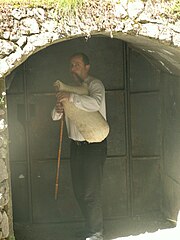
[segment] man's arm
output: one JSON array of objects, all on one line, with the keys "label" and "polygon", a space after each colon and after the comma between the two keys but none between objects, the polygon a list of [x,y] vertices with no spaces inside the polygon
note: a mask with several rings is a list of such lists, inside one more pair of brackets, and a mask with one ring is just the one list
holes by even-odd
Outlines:
[{"label": "man's arm", "polygon": [[55,109],[56,108],[54,108],[51,113],[51,116],[54,121],[60,120],[63,114],[58,114]]},{"label": "man's arm", "polygon": [[71,92],[70,96],[69,101],[74,103],[75,106],[85,111],[91,112],[98,111],[99,111],[102,101],[103,97],[105,94],[105,89],[102,83],[98,80],[95,80],[91,82],[89,86],[89,95],[84,95],[72,94]]},{"label": "man's arm", "polygon": [[54,121],[59,120],[60,120],[63,115],[63,111],[64,111],[62,103],[60,102],[58,98],[57,97],[57,101],[56,105],[51,114],[52,118]]}]

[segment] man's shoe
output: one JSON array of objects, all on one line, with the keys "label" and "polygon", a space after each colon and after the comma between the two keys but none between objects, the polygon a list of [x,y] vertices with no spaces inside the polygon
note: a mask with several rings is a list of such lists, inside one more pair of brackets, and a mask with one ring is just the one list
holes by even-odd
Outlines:
[{"label": "man's shoe", "polygon": [[102,233],[96,232],[98,233],[96,233],[92,235],[85,239],[88,240],[103,240],[103,238]]}]

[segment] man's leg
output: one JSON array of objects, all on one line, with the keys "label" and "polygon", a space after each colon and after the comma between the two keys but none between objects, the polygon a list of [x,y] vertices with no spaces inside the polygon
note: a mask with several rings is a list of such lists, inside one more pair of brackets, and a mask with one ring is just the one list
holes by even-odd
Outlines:
[{"label": "man's leg", "polygon": [[103,228],[102,200],[102,178],[103,168],[104,162],[106,158],[106,141],[96,144],[85,144],[78,146],[73,143],[71,145],[71,168],[73,187],[75,195],[85,219],[88,231],[91,235],[96,234],[102,234]]},{"label": "man's leg", "polygon": [[91,235],[98,233],[102,234],[103,232],[103,224],[102,201],[102,187],[103,169],[104,163],[106,156],[106,142],[102,142],[104,143],[92,144],[86,145],[84,148],[84,156],[83,171],[84,175],[83,178],[84,184],[83,207],[85,210],[85,215],[87,226]]}]

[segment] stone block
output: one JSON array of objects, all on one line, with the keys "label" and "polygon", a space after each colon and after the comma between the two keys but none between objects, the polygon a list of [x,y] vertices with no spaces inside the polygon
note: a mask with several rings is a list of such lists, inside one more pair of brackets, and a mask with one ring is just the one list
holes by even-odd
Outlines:
[{"label": "stone block", "polygon": [[3,159],[0,159],[0,183],[6,179],[8,179],[8,174],[6,165]]},{"label": "stone block", "polygon": [[5,41],[7,40],[0,39],[0,58],[2,58],[12,53],[16,48],[15,44],[11,42]]},{"label": "stone block", "polygon": [[139,0],[136,0],[132,2],[130,1],[129,0],[128,7],[128,11],[129,17],[133,19],[138,17],[140,13],[144,10],[144,5],[143,1]]},{"label": "stone block", "polygon": [[176,33],[174,33],[173,36],[173,44],[176,46],[180,47],[180,34]]},{"label": "stone block", "polygon": [[0,224],[2,221],[2,217],[3,219],[1,211],[0,214]]},{"label": "stone block", "polygon": [[9,235],[9,224],[8,217],[6,213],[7,212],[3,212],[2,217],[1,227],[2,231],[2,238],[7,238]]},{"label": "stone block", "polygon": [[7,205],[7,204],[9,200],[9,189],[8,182],[7,180],[1,183],[0,184],[0,208],[2,208]]},{"label": "stone block", "polygon": [[26,18],[21,20],[21,24],[20,29],[22,34],[28,35],[35,34],[39,33],[39,26],[36,20],[37,19],[31,18]]}]

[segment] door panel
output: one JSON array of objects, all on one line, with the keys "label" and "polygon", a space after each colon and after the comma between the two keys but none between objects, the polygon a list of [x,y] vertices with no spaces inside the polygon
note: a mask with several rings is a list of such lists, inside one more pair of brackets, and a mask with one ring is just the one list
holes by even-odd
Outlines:
[{"label": "door panel", "polygon": [[104,182],[103,186],[104,196],[104,217],[107,218],[117,218],[120,216],[127,216],[128,214],[128,187],[126,175],[127,171],[127,159],[125,158],[121,158],[115,157],[113,158],[108,158],[106,161],[104,169]]},{"label": "door panel", "polygon": [[160,82],[159,73],[155,67],[147,60],[145,56],[142,55],[136,51],[132,49],[131,48],[130,57],[130,91],[133,92],[138,92],[149,91],[147,92],[159,90],[159,86]]},{"label": "door panel", "polygon": [[5,80],[6,84],[6,88],[8,92],[8,94],[18,94],[22,93],[23,95],[24,91],[24,64],[21,64],[20,66],[12,71],[11,74],[8,75]]},{"label": "door panel", "polygon": [[124,93],[120,91],[108,91],[106,95],[107,105],[107,116],[108,122],[110,126],[110,132],[108,138],[108,156],[119,156],[117,155],[124,156],[126,153],[126,140],[125,123],[125,106]]},{"label": "door panel", "polygon": [[11,176],[12,180],[11,184],[12,188],[13,211],[13,217],[15,222],[19,222],[23,223],[28,222],[30,221],[29,206],[29,195],[28,188],[29,190],[28,181],[28,168],[27,163],[23,162],[17,162],[13,161],[12,163],[11,161]]},{"label": "door panel", "polygon": [[[51,159],[57,157],[59,142],[59,137],[60,121],[53,121],[51,117],[51,112],[54,107],[55,103],[55,95],[43,94],[30,94],[29,97],[29,107],[33,106],[33,111],[31,112],[29,108],[29,132],[30,146],[30,152],[32,161],[35,161],[39,159]],[[67,132],[65,126],[64,127],[63,134],[63,138],[62,157],[69,157],[69,142],[67,136]]]},{"label": "door panel", "polygon": [[158,93],[153,93],[148,93],[131,94],[131,120],[132,142],[132,155],[135,156],[156,156],[160,154],[160,110],[159,112],[160,106],[160,101]]},{"label": "door panel", "polygon": [[133,215],[140,215],[153,212],[153,211],[157,211],[159,210],[160,200],[160,190],[158,186],[159,186],[160,179],[159,168],[160,166],[159,159],[154,160],[156,159],[149,158],[149,159],[145,161],[141,159],[136,159],[136,161],[133,161]]},{"label": "door panel", "polygon": [[58,198],[56,201],[54,197],[55,195],[55,180],[56,174],[57,160],[53,159],[47,161],[39,161],[32,164],[32,185],[33,207],[33,222],[62,222],[71,221],[82,220],[81,214],[76,202],[74,196],[72,189],[72,186],[70,174],[69,161],[64,161],[62,158],[61,162],[58,193]]},{"label": "door panel", "polygon": [[26,161],[27,154],[26,149],[26,119],[25,110],[24,95],[20,94],[21,95],[10,95],[9,94],[7,103],[8,105],[8,114],[9,134],[10,145],[9,152],[11,161]]}]

